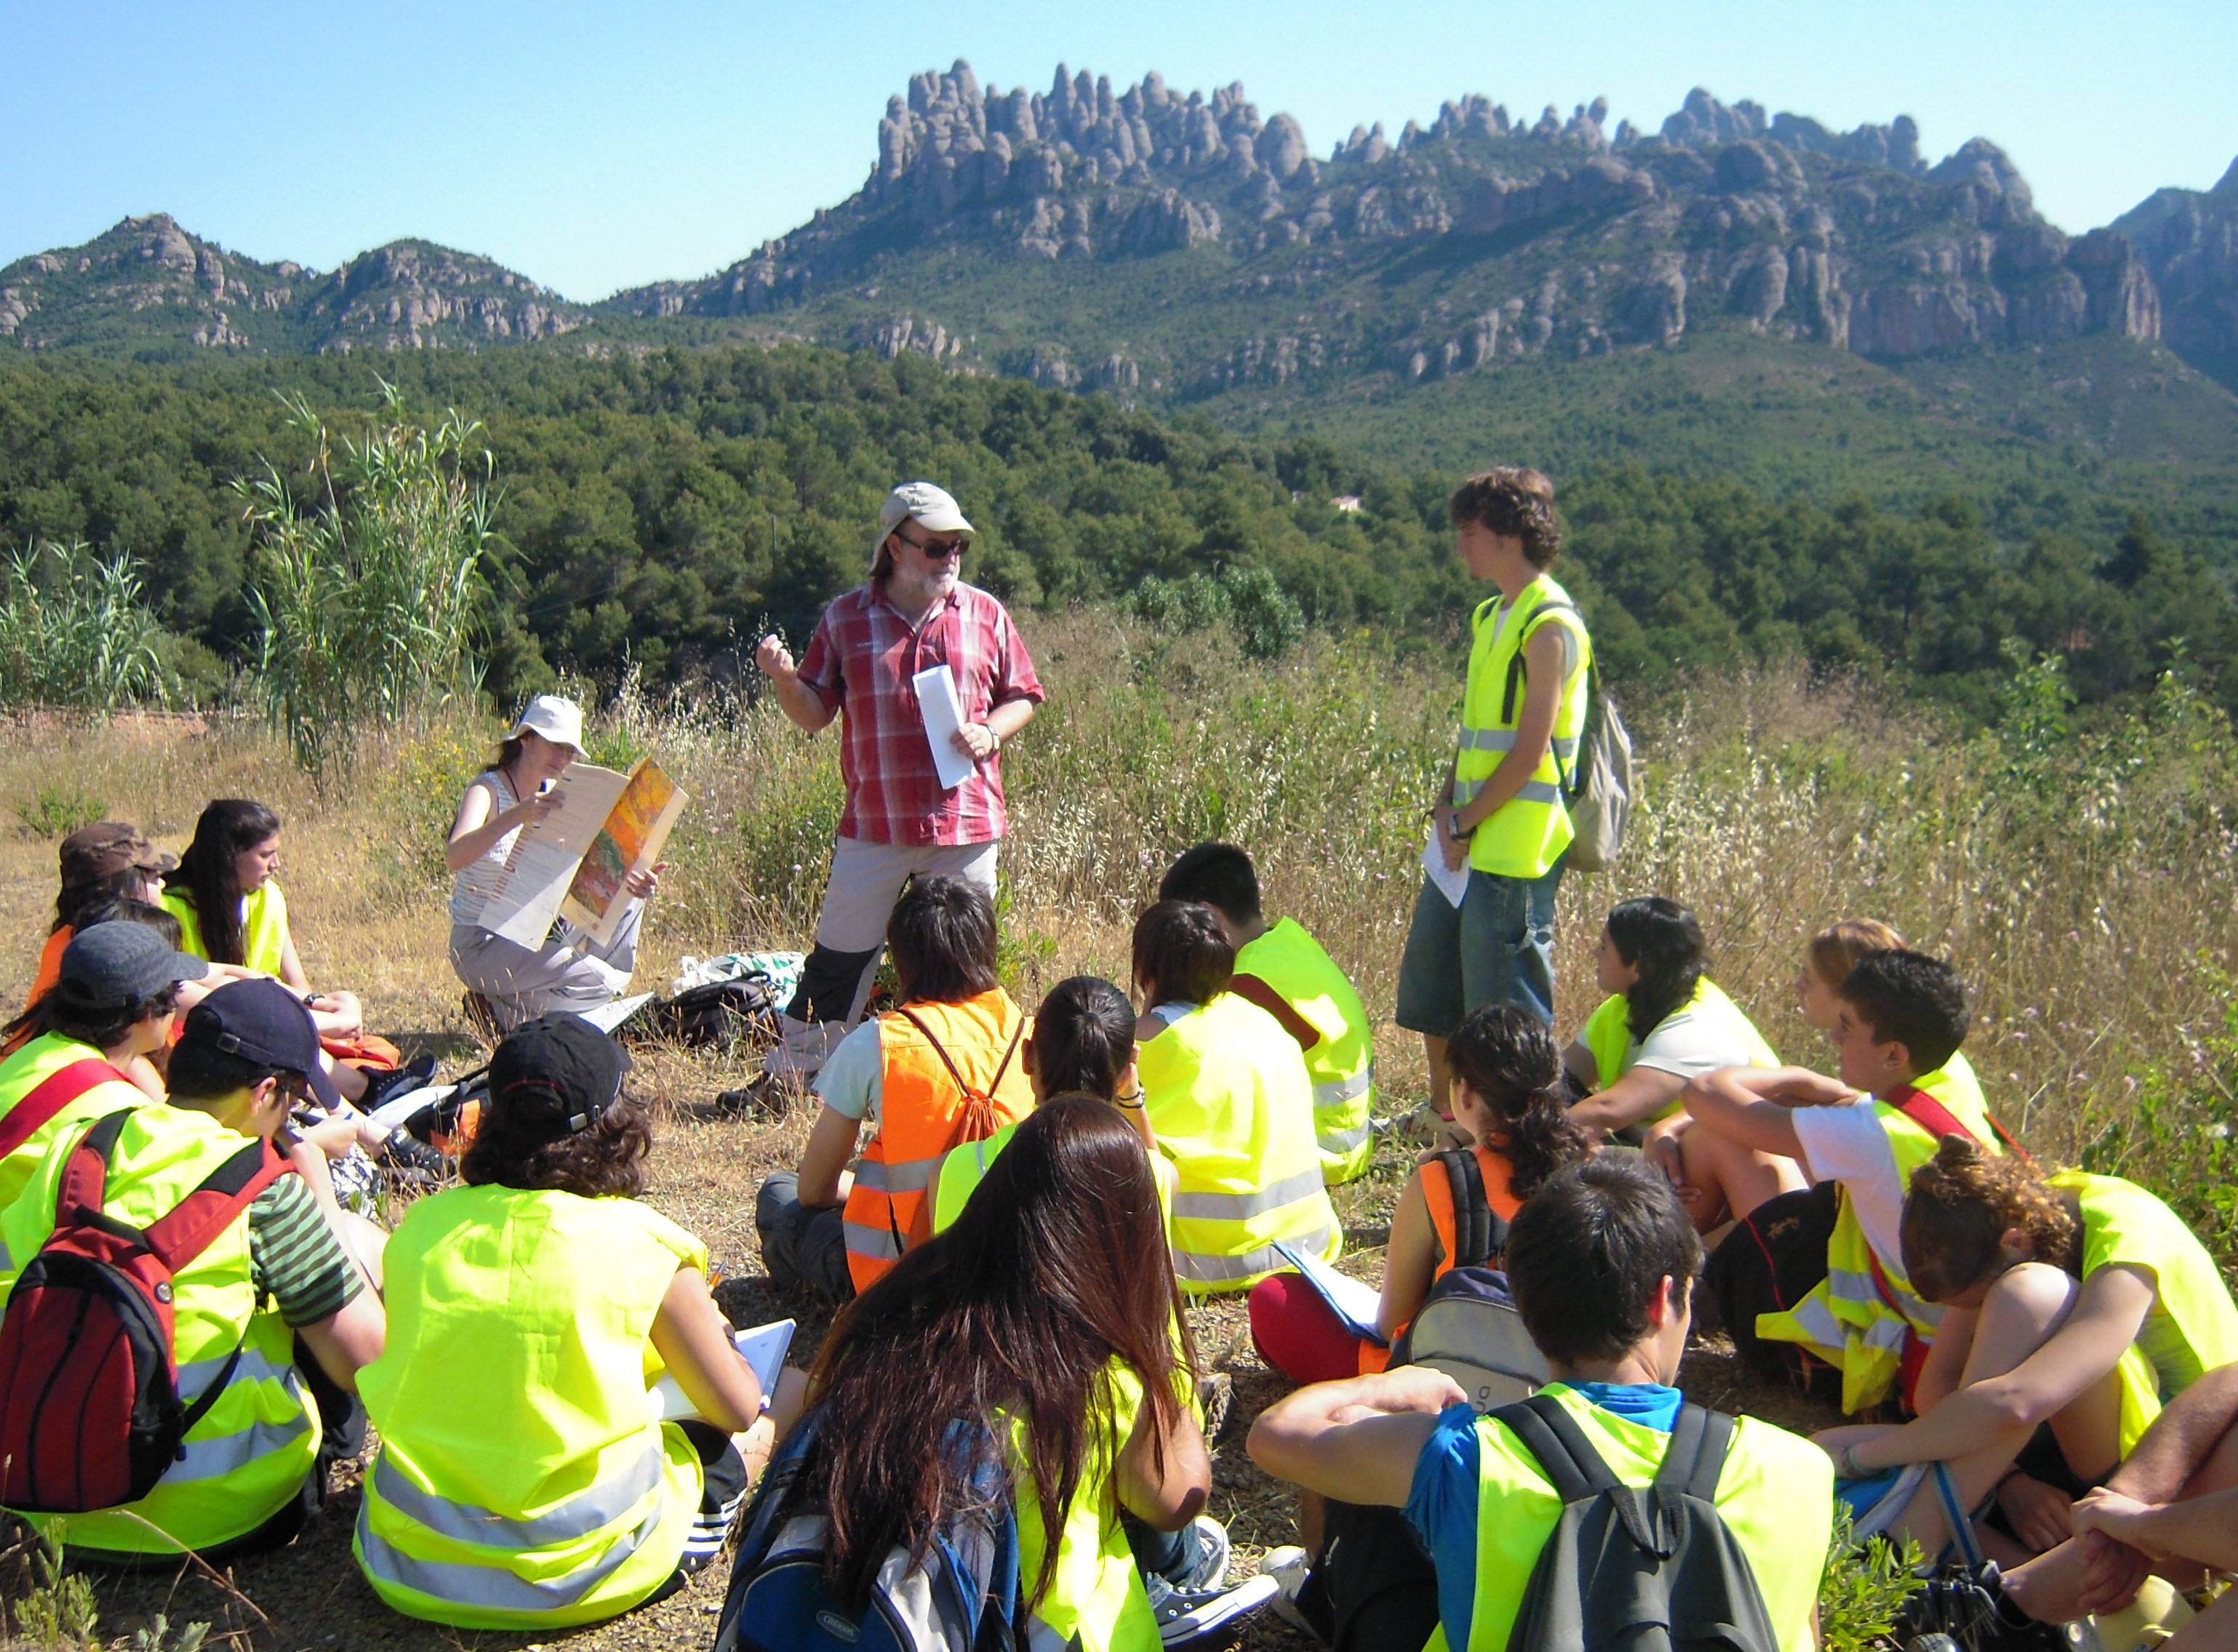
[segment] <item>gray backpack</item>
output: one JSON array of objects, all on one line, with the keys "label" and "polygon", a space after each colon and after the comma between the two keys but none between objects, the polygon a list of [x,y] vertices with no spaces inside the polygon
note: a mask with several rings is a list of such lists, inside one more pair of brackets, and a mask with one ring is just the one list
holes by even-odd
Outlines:
[{"label": "gray backpack", "polygon": [[[1558,751],[1554,758],[1564,801],[1575,833],[1566,855],[1566,866],[1579,871],[1599,871],[1612,866],[1620,853],[1629,817],[1640,797],[1632,739],[1616,704],[1605,690],[1595,659],[1588,667],[1588,714],[1574,763],[1566,767]],[[1519,648],[1513,658],[1504,698],[1504,720],[1512,724],[1522,682],[1522,650]],[[1578,613],[1573,603],[1553,598],[1532,610],[1526,624],[1534,626],[1545,614],[1558,611]]]},{"label": "gray backpack", "polygon": [[1683,1404],[1657,1479],[1644,1490],[1620,1483],[1576,1421],[1552,1395],[1539,1394],[1489,1414],[1509,1428],[1538,1462],[1564,1503],[1559,1523],[1539,1555],[1507,1644],[1507,1652],[1779,1652],[1779,1644],[1746,1555],[1714,1507],[1715,1492],[1735,1430],[1732,1418],[1691,1404]]}]

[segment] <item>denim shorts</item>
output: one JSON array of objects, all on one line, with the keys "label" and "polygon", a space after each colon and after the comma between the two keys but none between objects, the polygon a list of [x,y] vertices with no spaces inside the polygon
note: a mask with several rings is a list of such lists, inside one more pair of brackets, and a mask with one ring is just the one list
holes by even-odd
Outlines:
[{"label": "denim shorts", "polygon": [[1529,1011],[1551,1026],[1553,1019],[1553,939],[1556,895],[1565,867],[1561,862],[1536,879],[1509,878],[1472,869],[1463,903],[1457,909],[1426,877],[1418,897],[1404,952],[1399,980],[1395,1020],[1403,1028],[1434,1037],[1448,1038],[1468,1014],[1488,1005],[1506,1005]]}]

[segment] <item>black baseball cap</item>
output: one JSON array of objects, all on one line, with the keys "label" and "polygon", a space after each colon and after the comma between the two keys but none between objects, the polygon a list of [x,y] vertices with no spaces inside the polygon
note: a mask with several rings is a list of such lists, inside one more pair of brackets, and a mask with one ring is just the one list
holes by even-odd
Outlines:
[{"label": "black baseball cap", "polygon": [[321,1103],[330,1109],[341,1106],[341,1098],[322,1067],[321,1041],[308,1009],[296,994],[275,979],[262,977],[231,981],[212,992],[188,1013],[180,1042],[208,1046],[255,1065],[295,1075],[306,1081]]},{"label": "black baseball cap", "polygon": [[209,965],[201,958],[178,951],[152,928],[136,922],[117,920],[94,924],[74,934],[59,962],[58,983],[70,987],[69,1002],[89,1009],[116,1008],[135,1000],[146,999],[182,981],[201,979],[208,974]]},{"label": "black baseball cap", "polygon": [[632,1066],[628,1056],[612,1039],[573,1012],[554,1012],[526,1022],[511,1033],[495,1050],[488,1070],[492,1106],[514,1120],[546,1127],[553,1138],[590,1128],[619,1097],[623,1079]]}]

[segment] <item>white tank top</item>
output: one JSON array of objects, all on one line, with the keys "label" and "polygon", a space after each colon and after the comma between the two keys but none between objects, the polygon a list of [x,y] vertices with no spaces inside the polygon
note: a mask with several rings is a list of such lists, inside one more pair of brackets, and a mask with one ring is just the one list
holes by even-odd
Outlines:
[{"label": "white tank top", "polygon": [[[517,826],[505,833],[486,853],[455,875],[449,906],[453,923],[478,928],[480,915],[519,833]],[[488,783],[497,797],[496,814],[512,807],[518,799],[500,770],[490,770],[477,776],[475,783]]]}]

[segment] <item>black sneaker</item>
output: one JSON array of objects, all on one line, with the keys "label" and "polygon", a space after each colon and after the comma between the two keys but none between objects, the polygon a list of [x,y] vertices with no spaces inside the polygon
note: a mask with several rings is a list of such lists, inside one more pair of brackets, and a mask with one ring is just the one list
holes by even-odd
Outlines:
[{"label": "black sneaker", "polygon": [[361,1110],[369,1112],[391,1095],[400,1095],[417,1088],[424,1087],[433,1081],[437,1061],[432,1054],[426,1054],[391,1071],[367,1071],[367,1089],[358,1105]]},{"label": "black sneaker", "polygon": [[415,1138],[406,1128],[400,1127],[392,1132],[382,1145],[381,1161],[394,1180],[406,1186],[438,1187],[450,1176],[451,1161],[438,1150]]},{"label": "black sneaker", "polygon": [[2006,1597],[1998,1565],[1993,1560],[1970,1569],[1959,1562],[1944,1564],[1904,1603],[1895,1625],[1895,1637],[1903,1646],[1937,1652],[1952,1644],[1961,1652],[2068,1652],[2069,1643],[2062,1628],[2033,1620]]},{"label": "black sneaker", "polygon": [[1272,1601],[1280,1590],[1275,1579],[1261,1576],[1245,1580],[1232,1588],[1188,1590],[1176,1589],[1155,1576],[1145,1581],[1163,1648],[1206,1652],[1232,1644],[1248,1617]]}]

